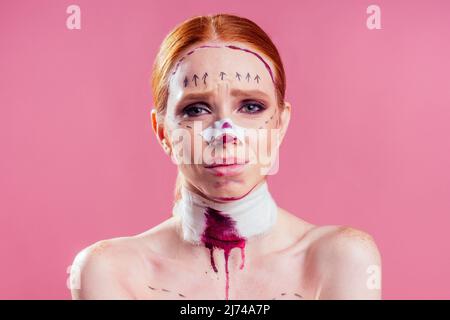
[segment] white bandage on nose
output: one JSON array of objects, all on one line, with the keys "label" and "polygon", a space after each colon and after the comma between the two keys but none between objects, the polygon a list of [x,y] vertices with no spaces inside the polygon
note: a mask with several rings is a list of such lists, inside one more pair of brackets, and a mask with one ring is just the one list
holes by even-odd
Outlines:
[{"label": "white bandage on nose", "polygon": [[243,143],[245,143],[245,128],[237,126],[238,125],[234,124],[230,118],[225,118],[214,122],[213,125],[205,129],[201,133],[202,137],[209,143],[213,142],[218,138],[226,134],[228,134],[236,138]]}]

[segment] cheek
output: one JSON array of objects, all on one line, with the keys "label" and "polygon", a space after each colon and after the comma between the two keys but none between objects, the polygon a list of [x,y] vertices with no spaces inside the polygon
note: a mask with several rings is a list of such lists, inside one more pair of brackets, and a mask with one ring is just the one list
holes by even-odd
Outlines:
[{"label": "cheek", "polygon": [[279,117],[278,108],[275,109],[268,118],[265,119],[263,124],[259,128],[260,133],[259,138],[259,143],[261,147],[265,147],[270,156],[278,146],[278,139],[280,130],[279,123]]},{"label": "cheek", "polygon": [[175,155],[178,160],[179,158],[179,164],[189,164],[194,163],[195,155],[195,143],[196,143],[193,132],[190,131],[190,130],[182,129],[175,130],[180,134],[173,134],[173,150]]},{"label": "cheek", "polygon": [[265,128],[256,130],[258,134],[251,139],[247,145],[250,153],[250,161],[260,167],[267,167],[271,165],[275,158],[277,154],[278,150],[278,146],[279,128],[270,128],[269,127]]},{"label": "cheek", "polygon": [[271,153],[273,149],[277,146],[277,141],[279,134],[280,129],[278,128],[275,117],[275,113],[273,116],[266,120],[264,120],[268,122],[260,126],[257,130],[253,130],[250,135],[247,136],[247,140],[251,150],[258,155],[262,152]]},{"label": "cheek", "polygon": [[278,117],[278,109],[276,106],[269,114],[269,116],[265,117],[259,124],[258,129],[269,129],[277,127],[278,125],[277,121]]},{"label": "cheek", "polygon": [[196,125],[192,123],[185,123],[181,122],[176,124],[170,131],[171,134],[170,139],[174,156],[178,164],[201,164],[203,159],[203,155],[204,151],[207,146],[206,142],[201,135],[201,130],[198,130],[199,124]]}]

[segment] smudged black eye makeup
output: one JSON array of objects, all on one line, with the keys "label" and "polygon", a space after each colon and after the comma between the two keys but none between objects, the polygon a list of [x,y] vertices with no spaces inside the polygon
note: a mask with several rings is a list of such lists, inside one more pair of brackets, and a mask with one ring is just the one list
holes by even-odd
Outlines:
[{"label": "smudged black eye makeup", "polygon": [[[206,104],[204,103],[200,103],[202,102],[198,103],[191,104],[184,108],[183,109],[181,113],[183,117],[196,117],[200,116],[204,114],[210,113],[209,109],[201,106]],[[206,113],[202,112],[204,111],[208,112]]]},{"label": "smudged black eye makeup", "polygon": [[244,113],[248,113],[252,114],[264,112],[263,111],[268,108],[263,104],[255,101],[250,101],[245,103],[240,107],[241,108],[238,110],[243,110]]},{"label": "smudged black eye makeup", "polygon": [[[204,102],[198,102],[191,104],[182,109],[181,113],[182,117],[198,117],[207,114],[211,113],[210,108],[206,107],[208,104]],[[245,100],[238,109],[240,113],[253,114],[261,113],[267,109],[264,103],[252,100]]]}]

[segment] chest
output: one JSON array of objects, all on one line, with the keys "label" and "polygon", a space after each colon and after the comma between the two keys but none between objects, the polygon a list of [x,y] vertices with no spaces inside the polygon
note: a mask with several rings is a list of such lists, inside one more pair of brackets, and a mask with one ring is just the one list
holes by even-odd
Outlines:
[{"label": "chest", "polygon": [[243,258],[239,252],[235,252],[228,257],[228,262],[222,252],[216,252],[213,257],[215,268],[212,267],[211,258],[207,259],[199,257],[190,261],[177,262],[172,260],[158,261],[157,267],[153,267],[151,272],[146,272],[143,276],[144,281],[138,286],[134,286],[134,294],[137,299],[172,299],[207,300],[235,300],[254,299],[258,300],[287,299],[308,299],[312,294],[304,284],[303,257],[287,255],[271,255],[256,259]]}]

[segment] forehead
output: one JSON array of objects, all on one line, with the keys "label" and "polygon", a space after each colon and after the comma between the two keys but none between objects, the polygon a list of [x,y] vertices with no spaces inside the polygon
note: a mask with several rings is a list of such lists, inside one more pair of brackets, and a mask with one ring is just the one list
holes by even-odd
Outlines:
[{"label": "forehead", "polygon": [[225,82],[229,87],[244,90],[252,90],[257,89],[262,91],[271,96],[274,94],[273,69],[269,59],[259,52],[244,45],[234,44],[209,44],[194,47],[189,49],[179,60],[172,71],[169,85],[170,89],[169,99],[173,99],[177,100],[187,93],[208,91],[218,87],[219,84]]}]

